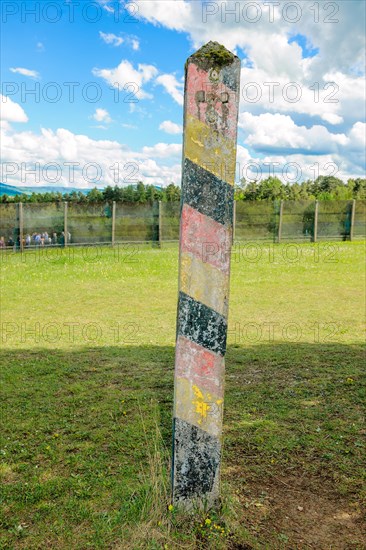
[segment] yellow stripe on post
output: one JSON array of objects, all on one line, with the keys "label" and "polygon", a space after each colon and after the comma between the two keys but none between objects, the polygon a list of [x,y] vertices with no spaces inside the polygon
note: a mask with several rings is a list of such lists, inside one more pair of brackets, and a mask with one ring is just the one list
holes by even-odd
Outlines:
[{"label": "yellow stripe on post", "polygon": [[192,381],[185,378],[177,378],[177,389],[175,397],[176,406],[175,411],[178,418],[196,426],[212,436],[220,436],[222,426],[223,404],[223,400],[222,396],[215,395],[201,388],[196,384],[192,383]]},{"label": "yellow stripe on post", "polygon": [[202,303],[226,317],[228,313],[228,304],[229,282],[227,275],[210,264],[199,259],[187,253],[181,253],[180,276],[180,286],[181,290],[196,300]]},{"label": "yellow stripe on post", "polygon": [[236,150],[236,142],[227,138],[210,128],[204,123],[190,115],[187,115],[184,145],[184,153],[185,157],[231,185],[235,184]]}]

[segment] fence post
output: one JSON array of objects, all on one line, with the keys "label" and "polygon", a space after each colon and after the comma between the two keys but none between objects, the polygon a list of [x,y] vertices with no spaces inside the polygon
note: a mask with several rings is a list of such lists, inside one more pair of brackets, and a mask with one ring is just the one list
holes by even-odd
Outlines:
[{"label": "fence post", "polygon": [[[175,376],[172,478],[173,503],[187,510],[197,507],[208,509],[216,504],[219,498],[219,485],[222,439],[222,424],[224,393],[224,379],[227,325],[230,261],[233,227],[233,209],[238,109],[240,85],[240,60],[218,43],[211,41],[187,59],[185,71],[184,131],[183,141],[182,200],[180,227],[180,253]],[[223,164],[227,167],[224,181],[221,168]]]},{"label": "fence post", "polygon": [[284,202],[282,199],[280,202],[279,218],[278,233],[278,243],[280,243],[281,242],[282,234],[283,213]]},{"label": "fence post", "polygon": [[317,242],[318,226],[318,217],[319,203],[317,199],[315,202],[315,205],[314,219],[313,238],[313,242]]},{"label": "fence post", "polygon": [[232,235],[233,233],[232,241],[234,244],[235,239],[236,223],[236,212],[237,202],[235,199],[233,202],[233,224]]},{"label": "fence post", "polygon": [[116,246],[115,245],[115,230],[116,212],[116,201],[113,201],[112,206],[112,247]]},{"label": "fence post", "polygon": [[162,231],[163,227],[162,212],[162,202],[160,199],[158,202],[158,242],[160,249],[162,246],[162,238],[163,236]]},{"label": "fence post", "polygon": [[356,201],[357,200],[353,199],[352,204],[351,216],[350,235],[350,241],[353,241],[354,237],[354,231],[355,215],[356,205]]},{"label": "fence post", "polygon": [[19,247],[21,252],[23,252],[23,240],[24,226],[23,207],[23,203],[19,201],[18,205],[18,209],[19,209],[18,213],[19,223]]},{"label": "fence post", "polygon": [[67,247],[68,243],[68,203],[66,200],[64,203],[64,247]]}]

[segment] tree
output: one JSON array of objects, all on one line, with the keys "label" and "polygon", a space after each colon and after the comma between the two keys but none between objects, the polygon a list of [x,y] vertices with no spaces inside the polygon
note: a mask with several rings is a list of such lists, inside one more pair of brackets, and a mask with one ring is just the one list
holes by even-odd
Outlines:
[{"label": "tree", "polygon": [[279,178],[270,176],[264,180],[259,184],[259,198],[263,200],[267,200],[284,199],[286,198],[286,193],[285,188],[283,184]]},{"label": "tree", "polygon": [[147,198],[144,184],[142,182],[138,182],[137,186],[136,187],[136,202],[140,203],[138,204],[143,204],[147,202]]},{"label": "tree", "polygon": [[169,202],[179,201],[180,199],[181,192],[180,188],[171,183],[165,189],[165,199],[168,203]]},{"label": "tree", "polygon": [[319,193],[332,193],[332,191],[334,191],[337,186],[344,186],[344,184],[342,180],[333,176],[319,176],[315,181],[314,183],[318,186],[319,190]]},{"label": "tree", "polygon": [[95,187],[88,193],[87,198],[88,202],[92,202],[90,203],[97,202],[102,202],[104,197],[103,194],[103,192],[99,190]]}]

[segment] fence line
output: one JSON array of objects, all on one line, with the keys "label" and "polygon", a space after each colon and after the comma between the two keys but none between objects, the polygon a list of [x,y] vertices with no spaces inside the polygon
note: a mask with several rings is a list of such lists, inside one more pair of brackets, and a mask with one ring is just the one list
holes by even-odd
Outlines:
[{"label": "fence line", "polygon": [[[164,242],[174,242],[179,240],[179,228],[180,206],[179,202],[166,202],[159,201],[152,204],[128,204],[114,201],[110,203],[91,204],[66,202],[60,203],[18,203],[0,204],[0,248],[14,248],[19,250],[41,246],[77,246],[97,244],[113,245],[130,242],[154,242],[161,247]],[[234,223],[233,238],[237,241],[254,241],[291,242],[306,241],[313,242],[329,240],[362,240],[366,238],[366,200],[324,201],[235,201],[233,219]]]}]

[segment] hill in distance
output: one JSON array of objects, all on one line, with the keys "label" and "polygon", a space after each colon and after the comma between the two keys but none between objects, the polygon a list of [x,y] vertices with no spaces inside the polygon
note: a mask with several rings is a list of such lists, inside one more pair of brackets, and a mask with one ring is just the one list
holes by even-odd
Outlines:
[{"label": "hill in distance", "polygon": [[[37,186],[31,187],[15,186],[6,184],[0,182],[0,196],[5,195],[11,197],[19,195],[31,195],[33,192],[36,193],[58,192],[64,195],[65,194],[73,192],[80,192],[87,194],[93,189],[89,188],[66,187],[58,186]],[[154,185],[156,189],[161,190],[162,186],[158,185]]]},{"label": "hill in distance", "polygon": [[5,194],[9,196],[23,195],[31,195],[33,192],[38,193],[55,192],[59,192],[63,194],[70,193],[73,191],[81,191],[86,194],[92,189],[86,188],[67,187],[55,186],[38,186],[30,187],[16,186],[5,184],[0,182],[0,196]]}]

